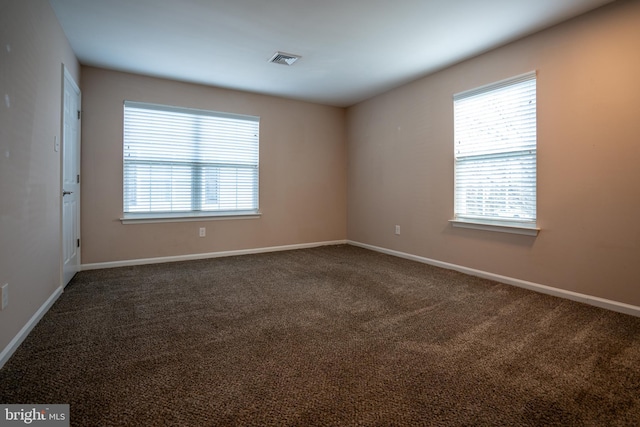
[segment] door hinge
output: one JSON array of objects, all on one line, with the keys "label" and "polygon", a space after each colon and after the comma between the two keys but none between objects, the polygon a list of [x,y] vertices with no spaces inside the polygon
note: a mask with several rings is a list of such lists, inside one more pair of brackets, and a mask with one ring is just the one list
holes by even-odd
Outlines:
[{"label": "door hinge", "polygon": [[80,239],[77,239],[77,247],[80,247]]},{"label": "door hinge", "polygon": [[79,185],[80,182],[80,178],[78,173],[77,175],[77,179],[76,180]]},{"label": "door hinge", "polygon": [[81,117],[81,112],[79,109],[77,112],[77,115],[78,121]]}]

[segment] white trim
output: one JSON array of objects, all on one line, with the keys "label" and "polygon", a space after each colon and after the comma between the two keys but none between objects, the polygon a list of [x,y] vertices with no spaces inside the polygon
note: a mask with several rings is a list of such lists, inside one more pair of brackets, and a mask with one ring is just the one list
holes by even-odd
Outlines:
[{"label": "white trim", "polygon": [[562,298],[579,302],[613,311],[638,317],[640,317],[640,306],[636,306],[624,303],[593,296],[574,292],[526,281],[466,267],[393,250],[349,240],[346,242],[351,245],[360,247],[378,252],[427,264],[446,269],[458,271],[467,274],[534,291]]},{"label": "white trim", "polygon": [[464,219],[458,219],[449,220],[453,227],[460,228],[473,229],[507,233],[531,236],[537,236],[541,228],[534,226],[528,226],[523,224],[495,221],[487,221]]},{"label": "white trim", "polygon": [[201,109],[178,106],[134,101],[124,100],[123,106],[128,107],[142,109],[146,109],[163,112],[166,111],[177,113],[215,117],[255,122],[260,123],[260,116],[256,116],[250,115],[233,113]]},{"label": "white trim", "polygon": [[189,222],[200,221],[223,220],[248,219],[256,219],[260,218],[262,214],[259,212],[254,212],[245,214],[237,213],[202,215],[195,215],[181,214],[173,216],[164,216],[160,215],[154,216],[146,214],[141,215],[127,214],[127,216],[120,218],[122,224],[160,223],[173,222]]},{"label": "white trim", "polygon": [[499,81],[490,83],[477,87],[459,92],[453,95],[453,100],[458,100],[474,96],[505,87],[537,78],[537,70],[534,70],[515,76],[503,79]]},{"label": "white trim", "polygon": [[151,264],[204,259],[261,253],[303,249],[325,246],[347,244],[347,240],[330,241],[278,246],[257,248],[205,253],[182,255],[128,260],[86,264],[81,265],[81,271],[129,266],[133,266]]},{"label": "white trim", "polygon": [[49,310],[63,292],[63,287],[58,287],[53,293],[34,314],[18,333],[0,353],[0,368],[2,368],[40,320]]}]

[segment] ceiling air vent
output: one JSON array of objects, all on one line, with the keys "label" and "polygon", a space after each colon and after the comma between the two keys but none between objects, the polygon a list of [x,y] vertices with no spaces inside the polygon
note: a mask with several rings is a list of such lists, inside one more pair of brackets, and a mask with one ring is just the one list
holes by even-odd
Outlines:
[{"label": "ceiling air vent", "polygon": [[268,62],[279,64],[290,66],[294,64],[302,56],[280,52],[276,52],[271,58]]}]

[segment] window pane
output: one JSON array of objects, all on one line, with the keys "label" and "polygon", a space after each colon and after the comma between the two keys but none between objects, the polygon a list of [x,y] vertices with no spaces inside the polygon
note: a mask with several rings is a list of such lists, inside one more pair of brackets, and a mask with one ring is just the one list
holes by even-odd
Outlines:
[{"label": "window pane", "polygon": [[190,166],[170,164],[158,164],[125,162],[125,212],[164,212],[189,211],[191,207],[191,187],[192,171]]},{"label": "window pane", "polygon": [[496,156],[480,158],[468,158],[458,161],[456,165],[457,184],[456,193],[456,205],[459,212],[463,212],[466,217],[506,219],[512,219],[517,221],[528,220],[535,220],[536,190],[535,185],[536,178],[535,152],[526,155]]},{"label": "window pane", "polygon": [[202,172],[202,209],[217,209],[219,205],[220,195],[220,168],[214,167],[205,167]]},{"label": "window pane", "polygon": [[220,180],[219,184],[220,190],[220,198],[219,202],[221,210],[251,210],[253,205],[257,204],[257,169],[251,168],[223,168],[220,172]]}]

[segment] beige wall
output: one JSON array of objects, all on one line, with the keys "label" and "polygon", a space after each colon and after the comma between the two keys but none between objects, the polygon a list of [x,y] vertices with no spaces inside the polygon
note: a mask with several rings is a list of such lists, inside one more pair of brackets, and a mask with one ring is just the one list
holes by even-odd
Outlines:
[{"label": "beige wall", "polygon": [[[82,260],[84,264],[156,257],[173,256],[338,240],[346,239],[346,149],[344,109],[228,90],[182,83],[83,66],[82,191]],[[121,224],[122,210],[122,125],[123,103],[124,99],[260,116],[260,202],[261,218],[149,224]],[[206,238],[198,238],[198,227],[206,227]]]},{"label": "beige wall", "polygon": [[63,63],[79,82],[79,65],[47,0],[11,1],[1,0],[0,5],[0,284],[9,283],[9,306],[0,313],[0,353],[5,348],[49,297],[61,286],[60,250],[61,198],[60,175],[61,153],[54,151],[54,137],[61,138],[62,68]]},{"label": "beige wall", "polygon": [[[640,306],[640,1],[619,1],[609,6],[462,63],[351,107],[348,111],[348,238],[355,241],[549,286]],[[452,228],[448,222],[453,216],[453,139],[452,94],[526,72],[538,70],[538,221],[542,230],[537,238],[482,231]],[[401,236],[394,236],[394,224],[401,225]]]}]

